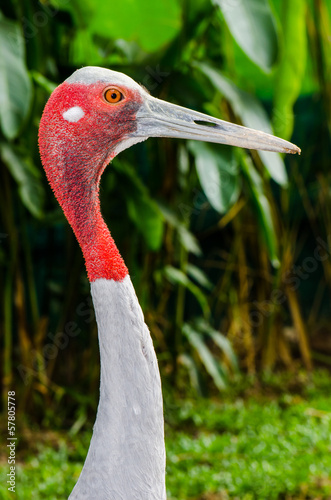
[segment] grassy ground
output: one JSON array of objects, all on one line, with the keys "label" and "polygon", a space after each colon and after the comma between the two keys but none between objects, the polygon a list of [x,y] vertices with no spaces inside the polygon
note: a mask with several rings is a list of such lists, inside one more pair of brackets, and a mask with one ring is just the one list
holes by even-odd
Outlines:
[{"label": "grassy ground", "polygon": [[[312,499],[325,500],[331,498],[331,377],[324,372],[319,372],[310,377],[306,375],[268,377],[263,383],[244,380],[238,381],[222,401],[194,400],[175,401],[171,398],[166,397],[167,472],[168,498],[172,500],[196,499],[211,500],[240,499],[248,500],[259,499]],[[0,468],[0,499],[62,500],[67,497],[79,475],[91,435],[87,431],[69,439],[67,435],[50,431],[28,434],[26,429],[24,440],[31,443],[30,453],[23,449],[17,454],[20,461],[17,472],[17,495],[7,491],[6,484],[7,465],[4,458]]]}]

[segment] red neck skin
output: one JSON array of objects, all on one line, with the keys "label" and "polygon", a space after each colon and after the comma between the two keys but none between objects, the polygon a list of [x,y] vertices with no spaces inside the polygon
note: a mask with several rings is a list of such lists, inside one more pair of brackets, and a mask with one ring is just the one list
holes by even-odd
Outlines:
[{"label": "red neck skin", "polygon": [[[90,283],[100,278],[122,281],[129,272],[101,215],[99,196],[99,185],[101,174],[108,163],[115,155],[114,151],[117,143],[126,138],[130,132],[134,130],[134,116],[138,107],[136,102],[134,106],[126,105],[125,114],[119,115],[120,107],[111,116],[98,109],[99,103],[90,98],[87,90],[89,86],[81,84],[70,85],[63,82],[52,94],[44,110],[39,129],[39,145],[42,162],[51,186],[73,230],[82,249]],[[63,119],[63,113],[74,106],[80,106],[86,115],[77,122],[69,122]],[[116,122],[116,129],[111,125]]]}]

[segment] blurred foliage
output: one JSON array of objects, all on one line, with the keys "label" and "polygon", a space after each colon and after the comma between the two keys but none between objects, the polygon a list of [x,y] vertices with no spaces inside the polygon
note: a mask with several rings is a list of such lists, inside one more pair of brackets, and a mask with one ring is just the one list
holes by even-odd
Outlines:
[{"label": "blurred foliage", "polygon": [[330,211],[331,51],[330,4],[325,0],[190,0],[100,2],[13,0],[1,6],[0,27],[0,146],[1,176],[0,279],[3,394],[16,387],[20,410],[47,424],[48,412],[59,412],[64,421],[82,426],[97,404],[99,379],[97,334],[81,252],[46,181],[39,159],[37,140],[39,118],[50,92],[80,65],[99,65],[127,73],[158,97],[235,122],[269,132],[273,131],[303,147],[303,156],[284,158],[277,154],[182,141],[151,139],[119,154],[102,178],[101,200],[104,216],[127,264],[156,346],[164,383],[182,389],[191,385],[202,395],[225,388],[238,369],[252,373],[281,366],[291,370],[295,358],[310,370],[313,361],[331,364],[330,301],[331,270],[329,241]]}]

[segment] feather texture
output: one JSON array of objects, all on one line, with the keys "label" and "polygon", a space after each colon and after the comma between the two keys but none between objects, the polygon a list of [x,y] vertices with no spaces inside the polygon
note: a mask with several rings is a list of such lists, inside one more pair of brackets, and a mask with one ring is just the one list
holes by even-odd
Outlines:
[{"label": "feather texture", "polygon": [[69,499],[76,500],[165,500],[165,456],[163,410],[160,376],[154,347],[132,284],[129,275],[121,281],[98,279],[91,284],[91,291],[97,319],[101,359],[100,399],[92,437],[87,457],[79,479]]}]

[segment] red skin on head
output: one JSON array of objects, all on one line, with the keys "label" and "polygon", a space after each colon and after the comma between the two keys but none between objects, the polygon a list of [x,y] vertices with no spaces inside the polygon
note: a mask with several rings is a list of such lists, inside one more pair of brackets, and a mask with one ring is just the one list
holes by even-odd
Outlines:
[{"label": "red skin on head", "polygon": [[[39,145],[42,162],[49,182],[76,236],[84,255],[89,281],[94,281],[99,278],[121,280],[129,273],[100,213],[99,186],[101,174],[108,163],[115,155],[115,148],[118,143],[128,137],[136,128],[136,113],[142,103],[139,92],[122,87],[120,88],[125,98],[117,104],[109,104],[103,98],[103,93],[107,85],[101,82],[93,84],[70,83],[63,82],[52,94],[44,110],[39,129]],[[69,122],[63,117],[63,113],[76,106],[80,107],[85,114],[76,122]]]}]

